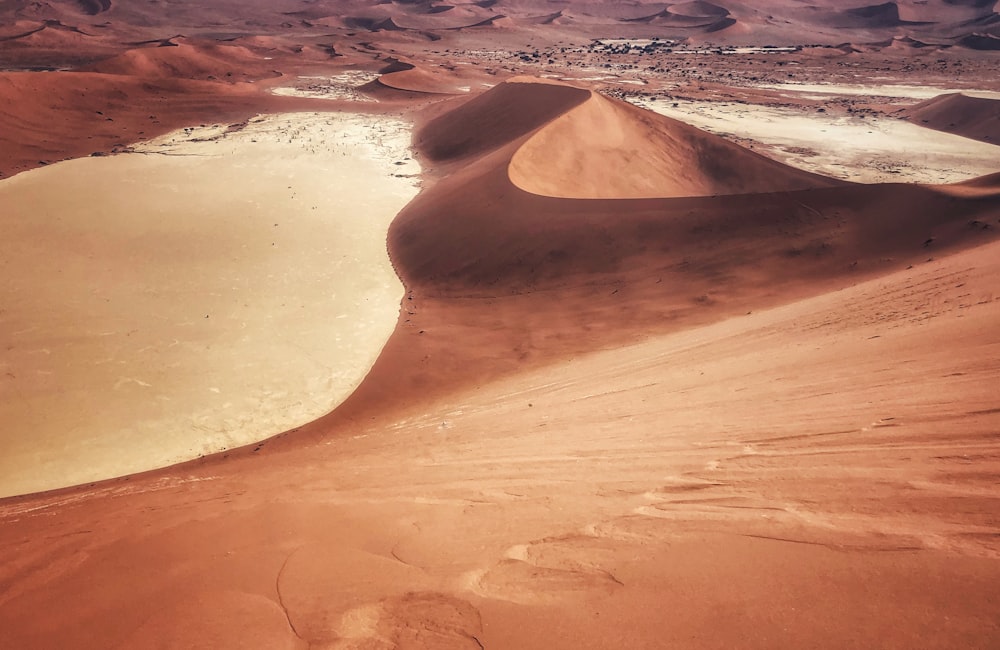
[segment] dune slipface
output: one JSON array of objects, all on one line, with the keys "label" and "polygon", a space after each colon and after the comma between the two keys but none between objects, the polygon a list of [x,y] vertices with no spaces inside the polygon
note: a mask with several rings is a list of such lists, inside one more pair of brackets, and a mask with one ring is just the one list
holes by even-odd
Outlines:
[{"label": "dune slipface", "polygon": [[567,198],[653,198],[786,191],[834,185],[830,179],[798,171],[676,121],[591,93],[587,101],[548,124],[521,146],[512,158],[508,170],[512,182],[523,190],[543,195]]},{"label": "dune slipface", "polygon": [[905,111],[906,118],[912,122],[943,131],[956,134],[1000,146],[1000,99],[995,99],[967,96],[960,94],[947,94],[928,100],[910,108]]},{"label": "dune slipface", "polygon": [[257,119],[231,133],[224,127],[193,129],[141,145],[130,155],[79,160],[27,173],[1,183],[4,239],[0,245],[8,272],[3,285],[4,399],[0,405],[0,493],[7,495],[44,490],[141,471],[260,440],[324,414],[346,396],[365,375],[396,320],[402,289],[384,253],[387,223],[416,191],[404,174],[416,166],[409,158],[405,124],[378,117],[305,114]]},{"label": "dune slipface", "polygon": [[[146,3],[0,2],[0,59],[17,68],[54,67],[61,71],[0,73],[0,166],[5,175],[91,152],[128,151],[144,131],[207,124],[114,160],[151,171],[130,194],[125,173],[38,188],[32,205],[56,206],[100,188],[104,201],[38,215],[19,207],[16,246],[0,247],[0,288],[37,307],[33,329],[9,320],[0,301],[0,342],[19,341],[0,358],[2,406],[16,377],[42,402],[56,344],[119,361],[132,345],[157,361],[126,373],[106,362],[81,365],[79,422],[129,412],[177,371],[182,391],[163,412],[189,419],[206,379],[212,415],[254,416],[283,397],[311,401],[335,395],[333,381],[315,380],[350,353],[373,354],[376,330],[389,337],[367,375],[336,410],[267,440],[139,474],[0,501],[0,647],[436,649],[775,648],[1000,648],[998,480],[1000,341],[1000,169],[952,185],[838,182],[760,157],[761,146],[729,131],[724,139],[620,101],[721,106],[734,121],[760,119],[762,106],[820,128],[835,143],[792,142],[799,160],[836,154],[837,140],[905,142],[915,152],[943,134],[911,123],[881,131],[904,108],[949,89],[1000,92],[990,49],[1000,16],[986,0],[598,2],[299,0]],[[311,306],[355,287],[363,297],[389,295],[369,271],[326,244],[349,235],[319,213],[352,194],[372,205],[417,169],[401,154],[388,169],[363,161],[366,138],[331,139],[283,119],[242,127],[247,110],[342,110],[363,98],[366,111],[411,117],[422,190],[388,226],[362,228],[404,282],[402,302],[352,310],[357,328]],[[232,398],[256,366],[268,370],[269,404]],[[166,213],[166,198],[137,210],[147,185],[189,206],[211,203],[222,211]],[[972,175],[971,147],[958,149],[951,179]],[[177,322],[198,335],[161,351]],[[963,108],[945,101],[934,121],[950,126]],[[388,121],[377,119],[370,139],[393,140]],[[843,179],[868,169],[842,154]],[[259,140],[260,157],[233,143],[241,137]],[[185,193],[173,163],[195,177]],[[537,78],[593,81],[577,88]]]}]

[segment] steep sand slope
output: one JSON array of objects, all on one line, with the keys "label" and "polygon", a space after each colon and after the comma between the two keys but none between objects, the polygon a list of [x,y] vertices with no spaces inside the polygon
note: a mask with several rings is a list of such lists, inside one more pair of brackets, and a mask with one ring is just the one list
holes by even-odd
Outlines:
[{"label": "steep sand slope", "polygon": [[[1000,146],[1000,100],[966,96],[961,94],[949,94],[939,96],[907,109],[902,114],[910,121],[931,128],[994,144]],[[1000,158],[1000,148],[997,156]]]},{"label": "steep sand slope", "polygon": [[[74,645],[81,637],[100,647],[221,646],[262,638],[271,647],[577,648],[990,647],[998,643],[995,585],[1000,577],[996,494],[998,406],[994,389],[1000,318],[994,280],[1000,268],[995,232],[1000,193],[996,176],[953,187],[847,186],[753,195],[659,199],[562,199],[531,194],[512,185],[509,162],[528,138],[590,98],[584,90],[522,84],[486,94],[441,117],[417,135],[426,162],[441,175],[393,224],[389,251],[409,291],[396,333],[347,409],[266,445],[126,480],[3,502],[0,549],[13,560],[0,567],[0,623],[14,647]],[[505,97],[539,91],[502,134],[474,131],[476,111],[497,115]]]},{"label": "steep sand slope", "polygon": [[[903,267],[948,250],[987,241],[996,236],[996,186],[988,184],[980,196],[957,196],[940,188],[905,185],[845,186],[763,194],[654,199],[558,199],[524,192],[509,180],[510,162],[524,142],[589,98],[588,92],[564,85],[504,83],[431,121],[415,136],[425,163],[449,174],[407,206],[390,228],[390,253],[409,291],[403,319],[372,374],[335,417],[353,417],[389,392],[404,400],[463,381],[479,381],[557,356],[636,339],[652,331],[674,330],[774,304]],[[661,166],[635,182],[671,184],[670,169]],[[702,147],[711,148],[719,138],[698,131]],[[490,125],[504,115],[504,130],[477,128],[476,124]],[[969,225],[974,221],[993,224],[988,230]],[[566,176],[568,191],[576,191],[575,179]],[[660,121],[669,130],[675,122]],[[469,343],[455,348],[455,339]]]},{"label": "steep sand slope", "polygon": [[0,618],[9,647],[67,647],[84,638],[98,647],[236,647],[242,643],[266,643],[268,647],[561,648],[701,648],[790,646],[987,647],[996,645],[998,558],[996,400],[1000,314],[994,285],[1000,253],[995,243],[818,298],[570,361],[494,383],[483,383],[416,410],[390,412],[368,425],[343,429],[323,445],[188,467],[81,491],[3,504]]},{"label": "steep sand slope", "polygon": [[246,84],[226,84],[174,78],[148,79],[131,76],[82,72],[52,72],[48,73],[0,72],[0,122],[11,127],[0,130],[0,178],[6,178],[22,171],[68,158],[120,150],[137,141],[152,138],[192,124],[225,122],[238,123],[262,112],[305,110],[330,110],[330,105],[314,100],[270,95]]},{"label": "steep sand slope", "polygon": [[685,124],[621,102],[614,101],[592,92],[586,102],[556,119],[524,143],[512,157],[508,172],[513,183],[523,190],[541,195],[572,198],[639,198],[775,192],[836,185],[830,179],[799,171],[718,138],[706,138],[703,132]]}]

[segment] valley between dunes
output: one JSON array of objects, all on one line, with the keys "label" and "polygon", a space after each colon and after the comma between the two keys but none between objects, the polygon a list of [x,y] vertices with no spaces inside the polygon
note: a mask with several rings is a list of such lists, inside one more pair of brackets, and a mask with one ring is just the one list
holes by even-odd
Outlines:
[{"label": "valley between dunes", "polygon": [[944,186],[851,184],[793,169],[691,127],[573,85],[515,77],[485,93],[425,108],[413,138],[427,183],[389,227],[389,254],[406,290],[396,328],[364,381],[334,413],[265,442],[157,471],[0,502],[0,625],[3,648],[79,647],[456,648],[992,647],[1000,643],[1000,494],[1000,406],[995,380],[1000,376],[1000,240],[1000,176]]}]

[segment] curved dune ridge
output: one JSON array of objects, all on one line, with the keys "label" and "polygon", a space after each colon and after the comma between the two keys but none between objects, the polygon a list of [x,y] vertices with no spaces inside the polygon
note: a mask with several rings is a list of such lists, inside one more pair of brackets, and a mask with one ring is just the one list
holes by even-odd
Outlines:
[{"label": "curved dune ridge", "polygon": [[[757,245],[765,258],[769,249],[786,263],[814,263],[823,268],[857,268],[868,256],[855,257],[861,248],[870,252],[924,254],[920,246],[939,223],[962,239],[958,225],[965,214],[977,214],[985,206],[972,204],[952,212],[941,209],[949,200],[933,189],[906,185],[855,186],[787,167],[703,132],[571,86],[520,78],[500,85],[421,127],[414,141],[431,161],[461,163],[461,168],[409,205],[390,228],[391,252],[405,278],[433,283],[435,291],[505,293],[505,278],[521,291],[527,286],[557,281],[564,272],[612,272],[629,253],[604,249],[610,228],[644,251],[643,234],[695,227],[695,236],[675,234],[668,237],[678,249],[668,257],[683,256],[683,241],[697,242],[704,231],[742,242],[726,266],[735,266]],[[689,139],[672,145],[677,154],[619,170],[630,163],[605,144],[605,136],[584,137],[580,134],[609,133],[609,139],[641,153],[638,141],[673,142],[681,135]],[[733,161],[706,165],[706,151]],[[787,236],[754,241],[772,227]],[[588,205],[565,200],[601,193]],[[785,219],[812,224],[801,229],[781,225]],[[865,233],[898,232],[893,237],[866,239]],[[620,214],[619,220],[604,224],[600,217]],[[637,131],[627,142],[616,134]],[[601,238],[588,240],[599,223]],[[720,248],[698,252],[713,258]],[[614,191],[590,189],[596,185],[609,185]],[[575,166],[579,157],[594,167]],[[492,130],[492,120],[507,128]],[[620,199],[647,199],[627,204]]]},{"label": "curved dune ridge", "polygon": [[104,39],[98,34],[91,33],[72,25],[65,24],[58,20],[46,20],[40,23],[30,21],[17,21],[6,26],[0,34],[0,43],[9,48],[14,46],[20,50],[64,50],[71,51],[75,49],[88,48],[103,45]]},{"label": "curved dune ridge", "polygon": [[439,71],[433,71],[406,61],[393,59],[389,65],[382,69],[379,77],[366,86],[369,90],[374,86],[382,86],[392,89],[411,92],[430,94],[463,94],[458,78]]},{"label": "curved dune ridge", "polygon": [[[774,251],[783,264],[813,263],[830,271],[874,264],[881,253],[924,255],[921,244],[938,229],[938,247],[947,239],[940,232],[951,232],[957,245],[965,239],[960,224],[967,215],[989,213],[990,207],[976,203],[943,209],[951,201],[942,189],[904,185],[854,185],[793,169],[688,126],[570,85],[517,77],[463,103],[420,127],[414,143],[427,158],[453,172],[409,205],[390,228],[390,249],[401,273],[418,285],[426,281],[443,293],[482,292],[498,294],[558,280],[565,271],[611,272],[630,254],[606,248],[610,228],[644,251],[643,234],[693,227],[695,235],[669,235],[675,246],[698,241],[702,232],[713,232],[742,242],[726,266],[735,265],[755,246]],[[648,161],[642,158],[644,142],[653,142],[673,153]],[[784,236],[754,241],[772,227]],[[601,216],[621,215],[610,223],[600,222]],[[798,229],[781,224],[786,222],[811,224]],[[714,247],[698,254],[725,255]],[[598,223],[603,235],[589,240]],[[568,199],[591,198],[587,205]],[[856,257],[861,249],[872,254]]]},{"label": "curved dune ridge", "polygon": [[[403,42],[426,42],[482,31],[520,31],[556,35],[570,26],[579,34],[599,39],[613,33],[623,37],[692,39],[692,43],[702,42],[739,44],[866,43],[886,41],[901,32],[934,42],[986,50],[995,48],[999,17],[993,2],[940,0],[899,0],[882,3],[840,2],[833,0],[770,0],[765,7],[728,0],[673,2],[632,2],[570,3],[556,7],[543,0],[504,0],[451,3],[362,0],[304,3],[294,0],[277,0],[271,3],[220,1],[207,4],[193,0],[172,1],[168,25],[182,33],[201,33],[205,25],[231,28],[236,34],[256,31],[277,34],[299,29],[309,32],[326,27],[353,38],[360,31]],[[100,34],[78,39],[79,51],[71,54],[79,60],[95,61],[105,53],[102,35],[141,32],[152,38],[163,37],[150,26],[165,23],[157,3],[112,3],[105,0],[50,0],[46,2],[0,4],[0,25],[26,21],[62,21],[66,26],[78,25],[86,31],[99,27]],[[28,47],[55,54],[71,40],[47,29],[19,45],[14,41],[8,53]],[[232,24],[232,15],[242,16],[239,24]]]},{"label": "curved dune ridge", "polygon": [[[945,252],[991,240],[999,230],[968,225],[995,222],[996,189],[844,184],[762,161],[738,148],[723,150],[748,166],[748,174],[713,175],[711,165],[679,182],[668,161],[635,179],[616,180],[614,164],[605,165],[603,182],[619,185],[615,196],[580,200],[571,195],[587,191],[567,170],[552,175],[547,188],[563,198],[527,191],[513,182],[519,157],[548,139],[550,153],[564,148],[589,156],[574,130],[554,127],[592,102],[610,129],[635,129],[636,112],[608,107],[582,88],[522,79],[504,83],[428,121],[416,133],[414,144],[443,177],[406,207],[390,227],[389,246],[394,265],[410,292],[400,324],[367,380],[332,417],[335,422],[363,417],[386,393],[423,401],[471,380],[477,385],[526,365],[585,350],[591,345],[611,346],[651,331],[673,330],[808,295],[905,266]],[[647,138],[677,136],[676,122],[649,118]],[[652,186],[675,188],[674,197],[623,198]],[[756,179],[771,190],[756,192],[749,186]],[[559,157],[536,163],[540,174]],[[782,184],[801,183],[802,189],[776,189]],[[703,133],[697,137],[713,144],[714,137]],[[700,162],[695,155],[680,162]]]},{"label": "curved dune ridge", "polygon": [[703,0],[696,0],[691,2],[687,2],[671,5],[666,9],[671,13],[684,16],[699,17],[709,17],[718,18],[730,15],[730,10],[725,7]]},{"label": "curved dune ridge", "polygon": [[[927,127],[998,145],[1000,147],[1000,100],[968,96],[960,93],[951,93],[936,97],[906,109],[902,113],[910,121]],[[998,148],[998,157],[1000,157],[1000,148]]]},{"label": "curved dune ridge", "polygon": [[[391,224],[387,247],[406,290],[395,329],[364,383],[331,415],[261,445],[128,479],[1,502],[0,627],[11,647],[147,647],[544,648],[805,646],[833,650],[876,640],[889,647],[995,646],[1000,550],[996,533],[997,415],[995,382],[1000,310],[996,294],[1000,189],[995,176],[949,187],[839,184],[745,194],[696,195],[707,183],[722,191],[760,177],[719,175],[693,153],[715,141],[577,88],[521,79],[471,98],[431,106],[413,140],[435,177]],[[588,156],[580,131],[594,119],[611,131],[680,141],[677,162],[700,170],[678,183],[667,160],[648,172],[686,197],[563,199],[525,191],[511,181],[512,161],[528,146],[544,157],[565,146]],[[325,261],[288,263],[311,270]]]},{"label": "curved dune ridge", "polygon": [[82,69],[101,73],[157,79],[177,78],[190,79],[214,79],[234,82],[260,79],[279,76],[268,63],[245,47],[238,45],[221,45],[213,42],[193,43],[185,39],[173,38],[159,46],[131,49],[121,54]]},{"label": "curved dune ridge", "polygon": [[511,143],[548,124],[553,120],[591,97],[591,91],[555,83],[520,83],[515,79],[500,84],[487,92],[479,95],[423,126],[415,137],[415,142],[432,161],[453,162],[481,156]]},{"label": "curved dune ridge", "polygon": [[523,190],[548,196],[572,198],[653,198],[786,191],[835,185],[836,181],[789,167],[678,121],[590,92],[586,101],[545,125],[519,148],[512,158],[508,169],[512,182]]}]

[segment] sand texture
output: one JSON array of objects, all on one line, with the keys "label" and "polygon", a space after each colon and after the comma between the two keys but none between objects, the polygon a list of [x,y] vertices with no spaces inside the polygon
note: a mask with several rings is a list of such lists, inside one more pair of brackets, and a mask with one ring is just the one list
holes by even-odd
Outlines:
[{"label": "sand texture", "polygon": [[690,2],[285,0],[151,3],[53,0],[0,3],[0,481],[0,624],[0,648],[286,648],[290,650],[691,648],[1000,648],[1000,160],[995,110],[1000,90],[1000,13],[984,0],[699,0]]}]

